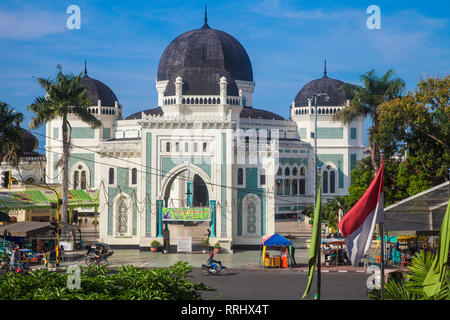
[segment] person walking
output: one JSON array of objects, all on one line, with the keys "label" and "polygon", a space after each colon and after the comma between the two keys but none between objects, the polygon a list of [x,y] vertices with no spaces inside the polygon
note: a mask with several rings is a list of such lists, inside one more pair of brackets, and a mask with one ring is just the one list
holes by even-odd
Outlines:
[{"label": "person walking", "polygon": [[208,253],[210,251],[209,242],[209,240],[211,233],[210,229],[208,227],[207,232],[207,233],[203,235],[206,236],[207,236],[208,249]]},{"label": "person walking", "polygon": [[295,248],[294,246],[290,247],[292,248],[291,251],[293,264],[294,266],[296,265],[295,256]]},{"label": "person walking", "polygon": [[61,259],[62,261],[66,261],[67,256],[66,256],[63,245],[60,245],[60,253]]},{"label": "person walking", "polygon": [[20,265],[19,266],[21,259],[21,255],[20,251],[18,247],[16,247],[13,252],[11,256],[11,266],[13,270],[16,270]]}]

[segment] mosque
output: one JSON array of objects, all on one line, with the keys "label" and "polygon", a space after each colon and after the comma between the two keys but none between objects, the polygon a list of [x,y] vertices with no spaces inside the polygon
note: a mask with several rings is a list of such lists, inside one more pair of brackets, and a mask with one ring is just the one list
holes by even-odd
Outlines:
[{"label": "mosque", "polygon": [[[81,83],[87,87],[92,106],[88,110],[102,121],[102,127],[94,129],[70,113],[72,148],[69,164],[69,189],[94,189],[100,191],[99,222],[99,236],[101,241],[117,246],[148,249],[152,240],[161,240],[165,230],[176,224],[206,222],[213,238],[225,248],[259,245],[263,236],[275,233],[275,220],[286,214],[296,214],[314,203],[314,139],[315,117],[312,93],[324,93],[328,96],[318,96],[317,119],[317,150],[322,179],[322,191],[325,199],[346,194],[350,183],[350,174],[357,160],[363,159],[363,118],[346,125],[332,121],[333,114],[349,105],[351,99],[341,88],[343,82],[329,77],[325,66],[322,77],[306,84],[292,101],[289,119],[254,106],[252,97],[255,87],[251,60],[242,44],[230,34],[210,27],[205,16],[204,26],[184,33],[174,39],[162,53],[157,72],[156,88],[158,95],[157,107],[126,116],[126,108],[121,105],[118,98],[107,85],[89,76],[86,69]],[[61,176],[55,165],[62,151],[62,121],[57,119],[46,124],[46,172],[57,184]]]}]

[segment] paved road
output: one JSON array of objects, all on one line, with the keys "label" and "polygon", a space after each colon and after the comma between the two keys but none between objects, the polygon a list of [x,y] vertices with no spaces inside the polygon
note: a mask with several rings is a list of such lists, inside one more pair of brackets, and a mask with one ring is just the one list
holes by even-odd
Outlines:
[{"label": "paved road", "polygon": [[[207,292],[203,294],[203,298],[209,300],[221,299],[230,300],[298,300],[305,290],[307,282],[307,274],[303,272],[256,271],[237,269],[230,269],[230,275],[226,276],[213,275],[203,276],[199,269],[195,269],[190,273],[191,281],[200,282],[217,289],[217,292]],[[368,300],[366,293],[366,280],[370,275],[366,273],[358,273],[349,272],[345,273],[322,273],[321,300]],[[316,291],[316,279],[314,278],[311,291],[313,295]]]}]

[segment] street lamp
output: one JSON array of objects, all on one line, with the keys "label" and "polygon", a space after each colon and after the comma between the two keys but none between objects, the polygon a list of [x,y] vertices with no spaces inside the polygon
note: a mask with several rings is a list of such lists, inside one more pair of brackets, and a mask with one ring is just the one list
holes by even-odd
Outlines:
[{"label": "street lamp", "polygon": [[[318,189],[317,187],[318,183],[318,179],[317,156],[317,98],[320,96],[325,96],[325,98],[328,102],[329,96],[325,93],[312,93],[310,97],[306,99],[309,101],[308,106],[313,99],[314,103],[315,122],[314,137],[314,190],[315,188],[314,197],[314,210],[316,206],[317,197]],[[320,243],[317,249],[317,295],[317,296],[320,301],[321,274],[320,266],[321,262],[320,247]],[[321,226],[322,225],[318,226],[319,230],[319,237],[321,237]]]}]

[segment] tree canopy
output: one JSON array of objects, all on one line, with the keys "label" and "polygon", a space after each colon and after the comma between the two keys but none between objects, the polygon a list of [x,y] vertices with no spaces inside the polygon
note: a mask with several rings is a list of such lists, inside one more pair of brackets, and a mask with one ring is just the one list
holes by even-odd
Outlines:
[{"label": "tree canopy", "polygon": [[0,101],[0,163],[4,161],[9,162],[18,163],[19,159],[23,152],[24,145],[23,136],[23,132],[20,125],[24,118],[22,113],[17,112],[13,109],[6,103]]}]

